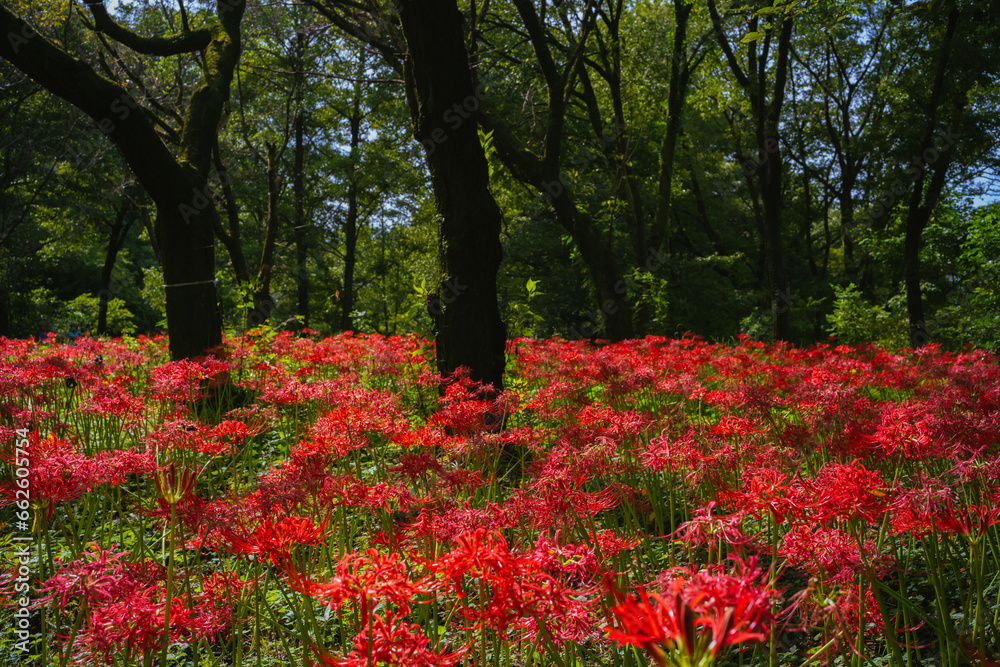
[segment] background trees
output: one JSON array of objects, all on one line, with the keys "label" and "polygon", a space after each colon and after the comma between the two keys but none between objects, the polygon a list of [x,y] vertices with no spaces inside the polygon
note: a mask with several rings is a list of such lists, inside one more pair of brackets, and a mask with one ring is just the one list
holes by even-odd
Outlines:
[{"label": "background trees", "polygon": [[[775,3],[581,0],[457,3],[474,95],[467,108],[441,107],[440,130],[475,129],[488,169],[504,257],[497,274],[498,308],[512,335],[621,338],[639,334],[778,337],[797,342],[874,337],[891,344],[997,344],[996,292],[992,287],[997,154],[997,39],[986,2],[886,3]],[[0,3],[4,18],[1,65],[0,334],[20,337],[79,323],[96,333],[103,302],[106,332],[153,331],[172,303],[161,285],[205,280],[204,309],[220,299],[226,326],[239,328],[267,321],[274,326],[432,333],[434,322],[426,303],[450,277],[438,262],[437,219],[425,157],[432,134],[415,141],[406,97],[405,36],[394,3],[321,0],[288,6],[248,4],[239,27],[242,51],[232,73],[230,100],[212,97],[218,116],[199,133],[186,132],[207,66],[202,50],[163,56],[217,23],[224,3],[135,1],[117,3],[105,22],[96,3]],[[17,61],[43,41],[24,38],[22,20],[146,110],[129,116],[165,149],[124,148],[91,117],[51,97],[52,72]],[[211,204],[196,237],[177,233],[160,217],[183,173]],[[180,275],[162,253],[195,257],[219,241],[225,249]],[[163,155],[164,170],[142,170],[154,154]],[[178,35],[179,41],[144,41],[158,35]]]}]

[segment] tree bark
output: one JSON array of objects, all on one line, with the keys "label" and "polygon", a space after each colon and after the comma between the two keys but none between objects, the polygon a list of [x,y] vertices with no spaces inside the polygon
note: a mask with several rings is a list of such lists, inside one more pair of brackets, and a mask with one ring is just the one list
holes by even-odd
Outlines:
[{"label": "tree bark", "polygon": [[279,170],[280,155],[274,143],[267,143],[267,175],[268,203],[265,236],[257,278],[253,287],[253,311],[248,314],[248,324],[251,328],[265,324],[269,321],[275,304],[270,294],[270,286],[274,265],[274,257],[280,220],[278,208],[281,181]]},{"label": "tree bark", "polygon": [[[907,311],[911,344],[913,348],[920,348],[929,342],[923,303],[919,255],[922,242],[922,235],[944,188],[947,170],[952,158],[952,152],[946,148],[933,161],[924,157],[930,151],[938,152],[934,145],[934,135],[939,114],[939,106],[943,103],[945,79],[959,17],[959,8],[952,4],[928,103],[928,118],[920,146],[921,154],[919,166],[915,165],[917,173],[910,195],[905,226],[904,249],[904,277]],[[955,94],[955,108],[960,114],[965,105],[968,91],[960,89]]]},{"label": "tree bark", "polygon": [[[360,159],[361,129],[361,83],[356,81],[350,114],[348,118],[350,131],[350,159],[348,169],[348,209],[344,227],[345,235],[345,259],[343,280],[341,328],[344,331],[353,330],[352,313],[354,309],[355,275],[359,217],[358,201],[359,187],[358,163]],[[364,61],[362,52],[359,68],[359,80],[363,74]]]},{"label": "tree bark", "polygon": [[143,38],[117,25],[108,17],[102,2],[88,2],[97,29],[141,53],[163,55],[202,51],[204,64],[201,80],[192,94],[181,133],[180,152],[175,157],[159,137],[151,115],[122,87],[96,73],[89,65],[69,54],[33,30],[31,26],[0,4],[0,42],[0,56],[55,94],[62,97],[92,118],[118,149],[135,176],[153,200],[157,208],[154,231],[164,274],[170,351],[174,359],[196,357],[221,343],[222,326],[214,277],[214,230],[219,218],[207,186],[212,151],[240,51],[240,26],[245,8],[245,0],[220,0],[217,5],[218,21],[198,30],[160,38]]},{"label": "tree bark", "polygon": [[407,90],[416,139],[424,145],[439,217],[440,259],[444,277],[438,295],[442,310],[436,340],[438,369],[445,375],[463,367],[469,368],[471,379],[502,390],[505,361],[506,328],[498,313],[496,276],[502,259],[501,232],[501,213],[489,189],[488,167],[474,120],[444,125],[445,114],[457,106],[477,99],[463,33],[463,20],[455,0],[401,0],[399,16],[408,51],[405,67]]},{"label": "tree bark", "polygon": [[96,334],[100,336],[107,334],[107,322],[108,306],[110,298],[110,288],[112,273],[118,254],[123,246],[132,223],[126,220],[131,207],[130,203],[127,199],[122,202],[121,208],[117,211],[115,220],[112,224],[108,236],[108,243],[104,263],[101,271],[98,296],[99,300],[98,320]]},{"label": "tree bark", "polygon": [[306,148],[305,144],[304,113],[299,99],[299,110],[295,117],[295,144],[292,159],[292,197],[295,201],[295,217],[292,224],[295,234],[295,284],[297,308],[302,328],[309,328],[309,249],[306,236],[305,175],[304,167]]},{"label": "tree bark", "polygon": [[[751,175],[748,171],[749,161],[743,163],[745,175],[757,181],[762,207],[763,265],[771,300],[772,332],[775,340],[789,340],[791,333],[791,298],[785,266],[782,239],[782,180],[783,162],[779,135],[781,111],[785,96],[793,21],[790,15],[783,16],[777,26],[777,51],[775,57],[775,71],[770,92],[766,87],[767,71],[773,29],[768,28],[760,45],[755,39],[747,44],[746,71],[739,63],[722,27],[715,0],[709,0],[708,5],[715,34],[734,76],[750,102],[751,112],[754,121],[758,158]],[[759,16],[755,14],[750,20],[749,30],[756,33],[759,29]],[[773,6],[773,1],[766,4]]]},{"label": "tree bark", "polygon": [[293,235],[295,244],[297,312],[299,319],[298,328],[309,328],[310,311],[309,304],[309,289],[307,223],[306,219],[304,157],[305,159],[305,118],[304,95],[306,33],[300,29],[296,35],[296,43],[293,63],[295,68],[294,91],[295,114],[293,122],[293,132],[294,138],[292,166],[293,218]]},{"label": "tree bark", "polygon": [[651,244],[655,246],[668,245],[666,249],[669,253],[670,235],[670,223],[672,200],[672,184],[674,160],[681,128],[682,109],[686,99],[688,82],[690,73],[686,59],[687,43],[687,30],[692,9],[692,4],[686,0],[674,0],[675,20],[674,44],[671,60],[668,91],[666,127],[660,149],[660,164],[658,178],[656,209]]}]

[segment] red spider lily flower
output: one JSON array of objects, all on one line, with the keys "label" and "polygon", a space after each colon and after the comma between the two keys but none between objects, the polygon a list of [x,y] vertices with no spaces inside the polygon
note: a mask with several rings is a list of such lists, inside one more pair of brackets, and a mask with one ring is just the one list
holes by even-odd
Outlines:
[{"label": "red spider lily flower", "polygon": [[210,357],[197,362],[189,359],[168,362],[151,370],[150,377],[152,396],[171,402],[178,403],[191,402],[203,397],[206,383],[229,372],[229,365],[223,361]]},{"label": "red spider lily flower", "polygon": [[599,549],[601,554],[605,559],[609,559],[623,551],[634,549],[642,543],[641,537],[637,535],[629,536],[622,536],[611,530],[599,530],[593,536],[596,540]]},{"label": "red spider lily flower", "polygon": [[388,611],[383,615],[373,615],[371,624],[356,635],[353,641],[353,649],[346,657],[338,658],[315,651],[320,663],[309,663],[337,667],[369,667],[373,665],[408,667],[449,667],[459,662],[465,654],[466,649],[450,652],[436,652],[428,647],[429,640],[422,632],[419,625],[405,623],[405,614],[394,614]]},{"label": "red spider lily flower", "polygon": [[623,599],[620,603],[609,610],[616,620],[617,627],[607,626],[606,632],[609,639],[615,643],[637,646],[647,651],[660,667],[666,665],[669,652],[678,651],[690,658],[694,656],[696,640],[694,612],[678,593],[666,598],[655,593],[651,596],[644,590],[639,590],[639,601],[631,597]]},{"label": "red spider lily flower", "polygon": [[253,554],[266,554],[274,565],[278,566],[290,557],[292,546],[322,543],[326,529],[326,519],[316,526],[310,518],[289,516],[275,522],[268,516],[247,539],[242,539],[229,530],[223,531],[229,543],[229,547],[234,553]]},{"label": "red spider lily flower", "polygon": [[901,493],[894,504],[891,522],[894,534],[908,532],[916,538],[934,533],[938,535],[949,534],[957,534],[974,544],[984,537],[986,529],[1000,522],[1000,507],[974,504],[962,505],[957,499],[953,490],[945,486],[939,484],[934,488],[925,480],[923,489]]},{"label": "red spider lily flower", "polygon": [[363,555],[348,553],[336,565],[334,578],[324,581],[313,581],[300,574],[289,562],[284,563],[291,587],[303,594],[318,598],[336,611],[344,602],[360,600],[362,607],[362,618],[367,621],[369,601],[388,601],[398,606],[403,613],[409,613],[410,604],[420,596],[430,592],[429,583],[423,580],[411,580],[405,563],[401,561],[395,552],[384,556],[372,548]]},{"label": "red spider lily flower", "polygon": [[[542,628],[556,644],[577,640],[592,631],[588,617],[595,603],[590,597],[593,587],[573,588],[562,580],[573,577],[592,578],[590,571],[597,568],[582,563],[583,569],[565,562],[546,548],[551,542],[542,539],[535,551],[522,555],[511,553],[504,538],[497,532],[481,529],[460,535],[454,549],[434,560],[423,563],[427,569],[442,578],[442,584],[455,595],[458,601],[458,613],[475,627],[491,627],[505,640],[511,628],[522,631],[525,639],[531,640]],[[471,600],[466,589],[472,581],[478,581],[485,599]],[[585,559],[593,560],[593,552],[585,548],[574,550]],[[575,551],[567,547],[566,553]]]},{"label": "red spider lily flower", "polygon": [[747,545],[756,545],[757,536],[747,536],[741,529],[747,512],[742,511],[729,515],[713,515],[712,510],[716,505],[715,501],[711,501],[704,506],[695,511],[692,519],[681,524],[672,536],[677,539],[692,545],[699,545],[708,546],[710,551],[718,549],[724,544],[741,548]]},{"label": "red spider lily flower", "polygon": [[206,575],[201,582],[201,592],[192,595],[193,607],[193,622],[194,634],[201,636],[209,636],[230,626],[233,621],[233,611],[248,592],[257,582],[253,580],[247,581],[240,578],[238,574],[230,570],[224,570]]},{"label": "red spider lily flower", "polygon": [[870,524],[877,523],[888,510],[893,499],[894,491],[887,486],[877,471],[868,471],[858,459],[849,464],[829,463],[819,470],[814,480],[806,480],[801,483],[813,497],[817,516],[821,522],[833,518],[843,520],[859,519]]},{"label": "red spider lily flower", "polygon": [[383,482],[367,485],[349,475],[326,476],[316,496],[319,505],[326,507],[345,506],[355,508],[376,508],[382,510],[396,510],[405,512],[421,501],[413,497],[408,488],[403,485],[393,485]]},{"label": "red spider lily flower", "polygon": [[803,495],[797,482],[790,481],[788,475],[772,467],[747,468],[743,475],[743,480],[739,490],[726,490],[719,493],[718,497],[728,506],[743,509],[759,518],[770,515],[780,524],[789,516],[799,518],[807,514],[810,505]]},{"label": "red spider lily flower", "polygon": [[143,398],[132,395],[122,387],[120,382],[96,384],[91,390],[90,394],[84,397],[77,409],[79,413],[103,416],[113,416],[122,419],[126,424],[131,425],[141,422],[147,411],[147,407]]},{"label": "red spider lily flower", "polygon": [[[724,574],[717,568],[695,572],[680,570],[664,572],[662,594],[648,594],[641,588],[638,601],[629,597],[610,609],[618,625],[605,628],[609,638],[617,643],[634,645],[646,649],[661,666],[667,664],[668,659],[679,665],[699,666],[712,664],[725,648],[744,642],[766,641],[775,620],[771,610],[778,594],[765,580],[766,574],[757,568],[755,559],[748,562],[738,561],[733,574]],[[621,599],[621,594],[612,589],[612,593]]]},{"label": "red spider lily flower", "polygon": [[35,606],[41,606],[53,600],[58,600],[58,608],[64,611],[70,598],[80,598],[88,601],[92,605],[109,601],[123,594],[135,586],[136,582],[129,574],[122,559],[130,555],[128,551],[115,553],[111,550],[103,550],[95,543],[91,543],[78,559],[59,567],[55,575],[40,585],[36,591],[47,593],[35,601]]},{"label": "red spider lily flower", "polygon": [[[31,494],[31,504],[38,509],[44,509],[46,518],[51,518],[57,504],[75,498],[105,480],[106,476],[101,474],[101,466],[95,464],[94,460],[80,453],[75,444],[62,440],[51,434],[41,438],[37,432],[30,432],[28,445],[22,450],[30,462],[27,479]],[[1,504],[11,504],[18,496],[18,482],[10,481],[0,486],[4,498]],[[3,458],[9,465],[14,465],[14,450],[4,451]]]},{"label": "red spider lily flower", "polygon": [[200,470],[184,467],[179,467],[174,461],[157,471],[155,479],[157,491],[162,499],[169,505],[177,505],[193,488]]},{"label": "red spider lily flower", "polygon": [[226,420],[221,422],[217,425],[205,431],[205,435],[221,439],[229,438],[234,442],[243,443],[246,437],[258,435],[266,430],[268,424],[262,417],[252,418],[249,424],[236,420]]},{"label": "red spider lily flower", "polygon": [[[154,654],[163,646],[164,618],[167,602],[161,581],[150,583],[134,580],[129,585],[121,588],[113,598],[90,605],[85,625],[80,631],[73,648],[74,664],[112,664],[111,655],[125,653],[127,663],[133,653]],[[201,592],[174,598],[170,601],[170,626],[166,629],[169,642],[193,643],[203,638],[213,639],[215,635],[231,625],[233,609],[249,585],[229,571],[207,576],[202,582]]]},{"label": "red spider lily flower", "polygon": [[390,393],[371,390],[342,391],[337,397],[341,402],[317,419],[311,430],[312,440],[311,447],[318,453],[330,453],[340,457],[354,450],[398,439],[408,435],[410,431],[405,415],[398,405],[398,399]]},{"label": "red spider lily flower", "polygon": [[[800,568],[811,575],[828,577],[831,583],[849,587],[855,583],[855,576],[864,571],[864,562],[858,548],[858,541],[839,529],[800,525],[794,527],[783,536],[781,545],[778,550],[778,554],[785,557],[791,566]],[[868,541],[864,546],[869,555],[875,548],[874,542]]]}]

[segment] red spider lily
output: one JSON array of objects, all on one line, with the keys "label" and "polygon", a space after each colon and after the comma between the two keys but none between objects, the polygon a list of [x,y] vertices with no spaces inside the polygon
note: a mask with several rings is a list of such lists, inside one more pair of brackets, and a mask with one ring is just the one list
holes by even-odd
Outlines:
[{"label": "red spider lily", "polygon": [[178,403],[190,402],[203,397],[204,382],[229,371],[229,367],[226,362],[209,357],[199,362],[187,359],[168,362],[153,369],[150,374],[152,395],[167,401]]},{"label": "red spider lily", "polygon": [[201,592],[192,595],[195,634],[205,636],[219,632],[233,623],[233,611],[238,607],[238,603],[257,582],[243,580],[234,571],[224,570],[206,575],[201,582]]},{"label": "red spider lily", "polygon": [[609,610],[616,620],[618,627],[607,626],[606,632],[609,639],[617,643],[636,646],[645,649],[661,667],[667,664],[669,652],[678,651],[693,659],[696,643],[695,616],[693,611],[677,593],[667,599],[655,593],[651,596],[644,590],[639,590],[639,601],[629,597]]},{"label": "red spider lily", "polygon": [[[475,627],[491,627],[505,640],[511,628],[523,631],[526,639],[532,639],[544,627],[550,641],[558,644],[579,638],[591,630],[587,622],[582,630],[579,619],[585,619],[592,610],[595,601],[589,599],[590,587],[574,588],[561,580],[567,574],[562,565],[555,567],[549,554],[535,552],[521,555],[511,553],[504,538],[498,533],[481,529],[458,536],[455,548],[432,561],[424,562],[425,567],[442,578],[443,585],[454,594],[459,602],[458,612]],[[480,595],[477,601],[470,600],[467,586],[476,581]],[[559,578],[545,570],[551,568]]]},{"label": "red spider lily", "polygon": [[[856,576],[864,571],[864,563],[856,540],[846,533],[835,528],[814,527],[800,525],[794,527],[783,536],[778,554],[785,557],[789,564],[815,576],[825,575],[831,583],[849,587],[854,584]],[[864,546],[869,555],[875,548],[874,542],[868,541]]]},{"label": "red spider lily", "polygon": [[121,560],[130,555],[127,551],[115,553],[110,550],[103,550],[96,543],[92,543],[75,561],[60,566],[56,574],[39,586],[37,592],[46,593],[35,601],[36,606],[41,606],[53,600],[58,600],[58,608],[64,611],[70,598],[80,598],[88,601],[92,605],[109,601],[120,596],[135,587],[136,583]]},{"label": "red spider lily", "polygon": [[771,609],[779,594],[764,581],[765,573],[756,568],[755,560],[748,562],[737,561],[734,574],[723,574],[717,569],[694,572],[681,570],[665,573],[664,594],[648,594],[640,588],[639,600],[624,598],[615,589],[610,592],[621,600],[609,610],[618,624],[605,628],[609,638],[617,643],[634,645],[646,649],[661,666],[669,661],[675,664],[694,667],[712,664],[725,648],[739,643],[764,641],[768,638],[774,619]]},{"label": "red spider lily", "polygon": [[759,518],[769,515],[773,517],[778,524],[783,523],[788,516],[799,518],[805,515],[810,505],[803,497],[797,482],[790,482],[789,475],[771,467],[748,468],[744,473],[740,490],[719,492],[718,497],[728,506],[743,509]]},{"label": "red spider lily", "polygon": [[229,548],[235,553],[267,555],[274,565],[278,566],[291,556],[291,547],[300,545],[317,544],[322,543],[326,529],[326,519],[316,526],[310,518],[289,516],[275,522],[267,516],[247,539],[242,539],[229,530],[224,529],[223,532],[229,543]]},{"label": "red spider lily", "polygon": [[201,470],[179,466],[174,461],[168,465],[158,470],[155,477],[156,487],[161,498],[169,505],[177,505],[192,489]]},{"label": "red spider lily", "polygon": [[802,483],[813,497],[816,509],[817,518],[822,522],[832,518],[843,520],[859,519],[870,524],[876,523],[887,512],[892,501],[893,490],[888,488],[878,472],[867,470],[858,459],[849,464],[831,463],[818,470],[815,479]]},{"label": "red spider lily", "polygon": [[712,510],[717,504],[712,501],[695,511],[692,519],[681,524],[672,536],[677,539],[692,545],[702,545],[707,546],[712,550],[718,550],[724,544],[741,548],[745,546],[757,544],[757,536],[747,536],[741,528],[746,517],[746,511],[740,511],[730,515],[713,515]]},{"label": "red spider lily", "polygon": [[249,424],[236,420],[226,420],[221,422],[217,425],[205,431],[205,435],[221,439],[230,439],[235,442],[242,443],[246,437],[258,435],[266,430],[267,424],[263,418],[258,417],[252,419]]},{"label": "red spider lily", "polygon": [[[94,460],[80,453],[75,444],[62,440],[51,434],[41,438],[37,432],[31,432],[23,452],[30,463],[27,477],[31,503],[34,507],[45,510],[45,518],[52,518],[57,504],[75,498],[106,480],[107,476],[102,474],[101,466],[97,465]],[[2,504],[11,504],[18,496],[18,482],[11,481],[0,485],[0,492],[5,496]],[[15,459],[13,449],[5,451],[2,457],[6,463],[13,466]]]},{"label": "red spider lily", "polygon": [[353,649],[346,657],[338,658],[315,651],[320,662],[311,664],[318,664],[333,667],[370,667],[374,665],[408,667],[424,666],[429,667],[449,667],[459,662],[467,651],[463,649],[451,652],[438,652],[428,648],[429,640],[422,632],[419,625],[406,623],[404,614],[394,614],[388,611],[381,615],[373,615],[371,623],[355,636],[353,643]]},{"label": "red spider lily", "polygon": [[345,506],[355,508],[375,508],[383,510],[393,509],[405,512],[421,501],[413,497],[408,488],[402,485],[393,485],[383,482],[367,485],[349,475],[326,476],[323,482],[322,488],[317,491],[316,496],[319,505],[325,507]]},{"label": "red spider lily", "polygon": [[398,404],[398,399],[390,393],[371,390],[354,390],[339,393],[337,397],[340,403],[318,418],[311,430],[311,448],[318,453],[330,453],[336,456],[343,456],[352,451],[373,445],[395,440],[409,434],[409,425]]},{"label": "red spider lily", "polygon": [[[87,664],[111,663],[113,654],[155,654],[162,646],[164,629],[164,614],[167,604],[162,587],[158,584],[148,585],[132,585],[122,590],[115,598],[90,607],[85,626],[79,631],[73,651],[78,663]],[[166,628],[169,642],[193,643],[203,638],[210,638],[231,625],[234,602],[241,598],[246,584],[227,572],[206,578],[202,592],[187,598],[175,597],[171,602],[170,628]]]},{"label": "red spider lily", "polygon": [[250,426],[238,421],[225,421],[213,428],[208,428],[198,423],[179,419],[164,422],[159,429],[154,430],[146,438],[147,445],[158,452],[196,452],[210,456],[218,456],[232,453],[235,442],[242,442],[246,435],[255,435],[263,431],[263,425],[254,424]]},{"label": "red spider lily", "polygon": [[336,566],[334,578],[320,582],[309,580],[296,570],[289,562],[284,563],[290,586],[303,594],[318,598],[335,610],[348,601],[360,600],[362,607],[362,618],[367,622],[369,601],[388,601],[398,606],[404,614],[409,612],[410,606],[419,596],[429,593],[431,589],[427,581],[410,579],[406,565],[395,552],[384,556],[372,548],[363,555],[351,553],[343,556]]},{"label": "red spider lily", "polygon": [[962,506],[952,501],[937,506],[927,505],[921,507],[910,504],[905,504],[895,510],[892,516],[892,529],[895,534],[908,532],[916,538],[932,534],[957,534],[972,542],[977,542],[983,538],[987,528],[1000,523],[1000,507],[974,504]]},{"label": "red spider lily", "polygon": [[541,479],[526,489],[515,489],[511,498],[505,503],[504,512],[513,520],[543,529],[554,529],[566,528],[573,525],[582,518],[595,516],[599,513],[617,506],[621,499],[621,489],[610,487],[594,493],[584,491],[580,487],[585,480]]},{"label": "red spider lily", "polygon": [[89,395],[83,398],[77,410],[82,414],[89,414],[97,416],[114,416],[122,419],[129,424],[134,424],[141,421],[146,414],[147,408],[143,398],[134,396],[124,389],[120,383],[101,383],[94,386],[91,390]]},{"label": "red spider lily", "polygon": [[592,536],[595,538],[601,554],[606,559],[612,558],[620,552],[633,549],[641,544],[642,540],[639,535],[623,536],[617,534],[611,530],[601,530]]}]

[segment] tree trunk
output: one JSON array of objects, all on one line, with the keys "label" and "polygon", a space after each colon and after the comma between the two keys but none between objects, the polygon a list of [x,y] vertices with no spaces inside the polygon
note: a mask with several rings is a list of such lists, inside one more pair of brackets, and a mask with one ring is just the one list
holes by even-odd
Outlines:
[{"label": "tree trunk", "polygon": [[304,162],[305,153],[304,128],[305,124],[304,91],[305,48],[306,34],[301,29],[296,35],[294,95],[296,112],[294,119],[294,138],[292,176],[292,185],[294,205],[293,231],[295,244],[296,266],[297,310],[300,320],[299,328],[308,328],[310,315],[309,300],[309,287],[307,233],[307,225],[305,213]]},{"label": "tree trunk", "polygon": [[112,273],[118,254],[123,246],[128,232],[131,226],[131,222],[126,223],[126,218],[130,208],[130,204],[126,199],[116,214],[116,218],[110,229],[105,259],[101,272],[98,296],[99,300],[98,320],[96,334],[100,336],[107,334],[107,322],[108,306],[111,294],[110,288]]},{"label": "tree trunk", "polygon": [[686,0],[675,0],[675,21],[674,44],[671,60],[666,127],[660,150],[660,165],[658,178],[656,211],[651,243],[655,246],[668,246],[665,250],[669,253],[671,208],[672,202],[672,184],[674,159],[681,128],[682,109],[685,104],[689,74],[686,61],[687,41],[687,29],[693,5]]},{"label": "tree trunk", "polygon": [[274,257],[277,239],[277,233],[280,222],[278,208],[280,191],[279,154],[274,143],[267,143],[267,174],[268,202],[265,238],[257,278],[253,287],[253,311],[248,314],[248,326],[251,328],[265,324],[269,321],[275,304],[270,294],[270,286],[274,265]]},{"label": "tree trunk", "polygon": [[[209,200],[203,193],[207,187],[206,181],[180,177],[171,186],[168,198],[162,193],[151,193],[157,209],[154,225],[157,246],[160,250],[164,281],[170,352],[174,360],[198,357],[222,343],[222,315],[219,307],[214,276],[215,265],[214,248],[214,225],[218,223],[217,212],[213,205],[206,203],[200,212],[195,209],[196,202]],[[199,193],[194,197],[186,197],[182,193]]]},{"label": "tree trunk", "polygon": [[[358,163],[360,159],[361,127],[361,84],[356,82],[349,121],[350,131],[350,160],[348,170],[348,209],[345,224],[345,260],[343,281],[341,328],[344,332],[354,329],[352,314],[354,308],[354,284],[358,235]],[[364,51],[359,64],[359,80],[363,74],[364,60]]]},{"label": "tree trunk", "polygon": [[[763,267],[770,295],[772,318],[772,332],[775,340],[789,340],[791,333],[791,298],[785,266],[782,239],[782,180],[783,162],[779,138],[781,111],[785,96],[793,21],[792,14],[783,15],[777,28],[778,41],[773,80],[768,100],[766,80],[773,28],[766,28],[766,34],[759,45],[756,40],[747,42],[746,71],[741,67],[722,27],[715,0],[708,0],[708,7],[716,37],[736,80],[749,100],[754,123],[758,157],[756,165],[749,161],[741,161],[755,200],[751,181],[756,179],[761,201],[761,210],[759,216],[763,245]],[[749,19],[749,30],[756,33],[761,17],[756,13]],[[774,5],[773,1],[766,3],[769,7]]]},{"label": "tree trunk", "polygon": [[220,222],[206,181],[231,80],[241,51],[240,26],[245,8],[245,0],[227,0],[216,5],[218,20],[204,27],[170,36],[146,38],[115,24],[101,2],[88,3],[97,30],[142,54],[164,56],[200,52],[204,56],[201,80],[192,93],[181,132],[179,155],[174,156],[161,139],[147,111],[124,88],[97,74],[85,61],[73,57],[37,33],[2,4],[0,10],[0,56],[55,94],[87,113],[116,146],[140,184],[144,187],[157,207],[154,232],[163,270],[171,358],[198,357],[221,342],[222,321],[218,306],[214,274],[214,231]]},{"label": "tree trunk", "polygon": [[[780,23],[776,69],[770,103],[765,106],[760,99],[758,112],[762,117],[763,133],[758,133],[758,149],[765,160],[761,173],[761,185],[765,232],[765,265],[772,297],[771,301],[773,336],[776,341],[788,340],[791,336],[791,298],[784,258],[782,235],[782,182],[783,162],[779,137],[780,127],[780,114],[784,99],[793,20],[789,15]],[[763,92],[762,82],[758,80],[759,92]]]},{"label": "tree trunk", "polygon": [[292,183],[294,204],[294,221],[293,225],[295,245],[296,262],[297,312],[300,318],[302,328],[308,328],[310,321],[309,294],[308,253],[304,193],[304,113],[300,107],[295,119],[295,142],[294,146]]},{"label": "tree trunk", "polygon": [[496,277],[502,257],[501,232],[501,213],[489,189],[488,167],[474,120],[442,127],[444,115],[456,105],[477,99],[464,40],[462,17],[455,0],[401,0],[399,15],[408,50],[406,69],[407,95],[415,125],[413,136],[424,144],[439,216],[440,259],[444,276],[438,296],[442,309],[436,341],[439,372],[452,373],[460,367],[468,367],[472,379],[502,390],[505,361],[506,329],[498,310]]},{"label": "tree trunk", "polygon": [[[952,4],[929,99],[927,123],[920,147],[921,155],[916,178],[910,195],[905,228],[904,249],[904,277],[910,338],[912,347],[920,348],[929,342],[924,311],[920,278],[919,253],[922,242],[922,234],[944,188],[947,170],[952,158],[952,152],[945,148],[939,152],[935,147],[934,138],[940,105],[943,101],[946,75],[953,42],[959,19],[959,8]],[[959,88],[953,98],[956,111],[960,114],[966,103],[968,90]],[[936,159],[929,159],[930,150],[937,154]]]}]

